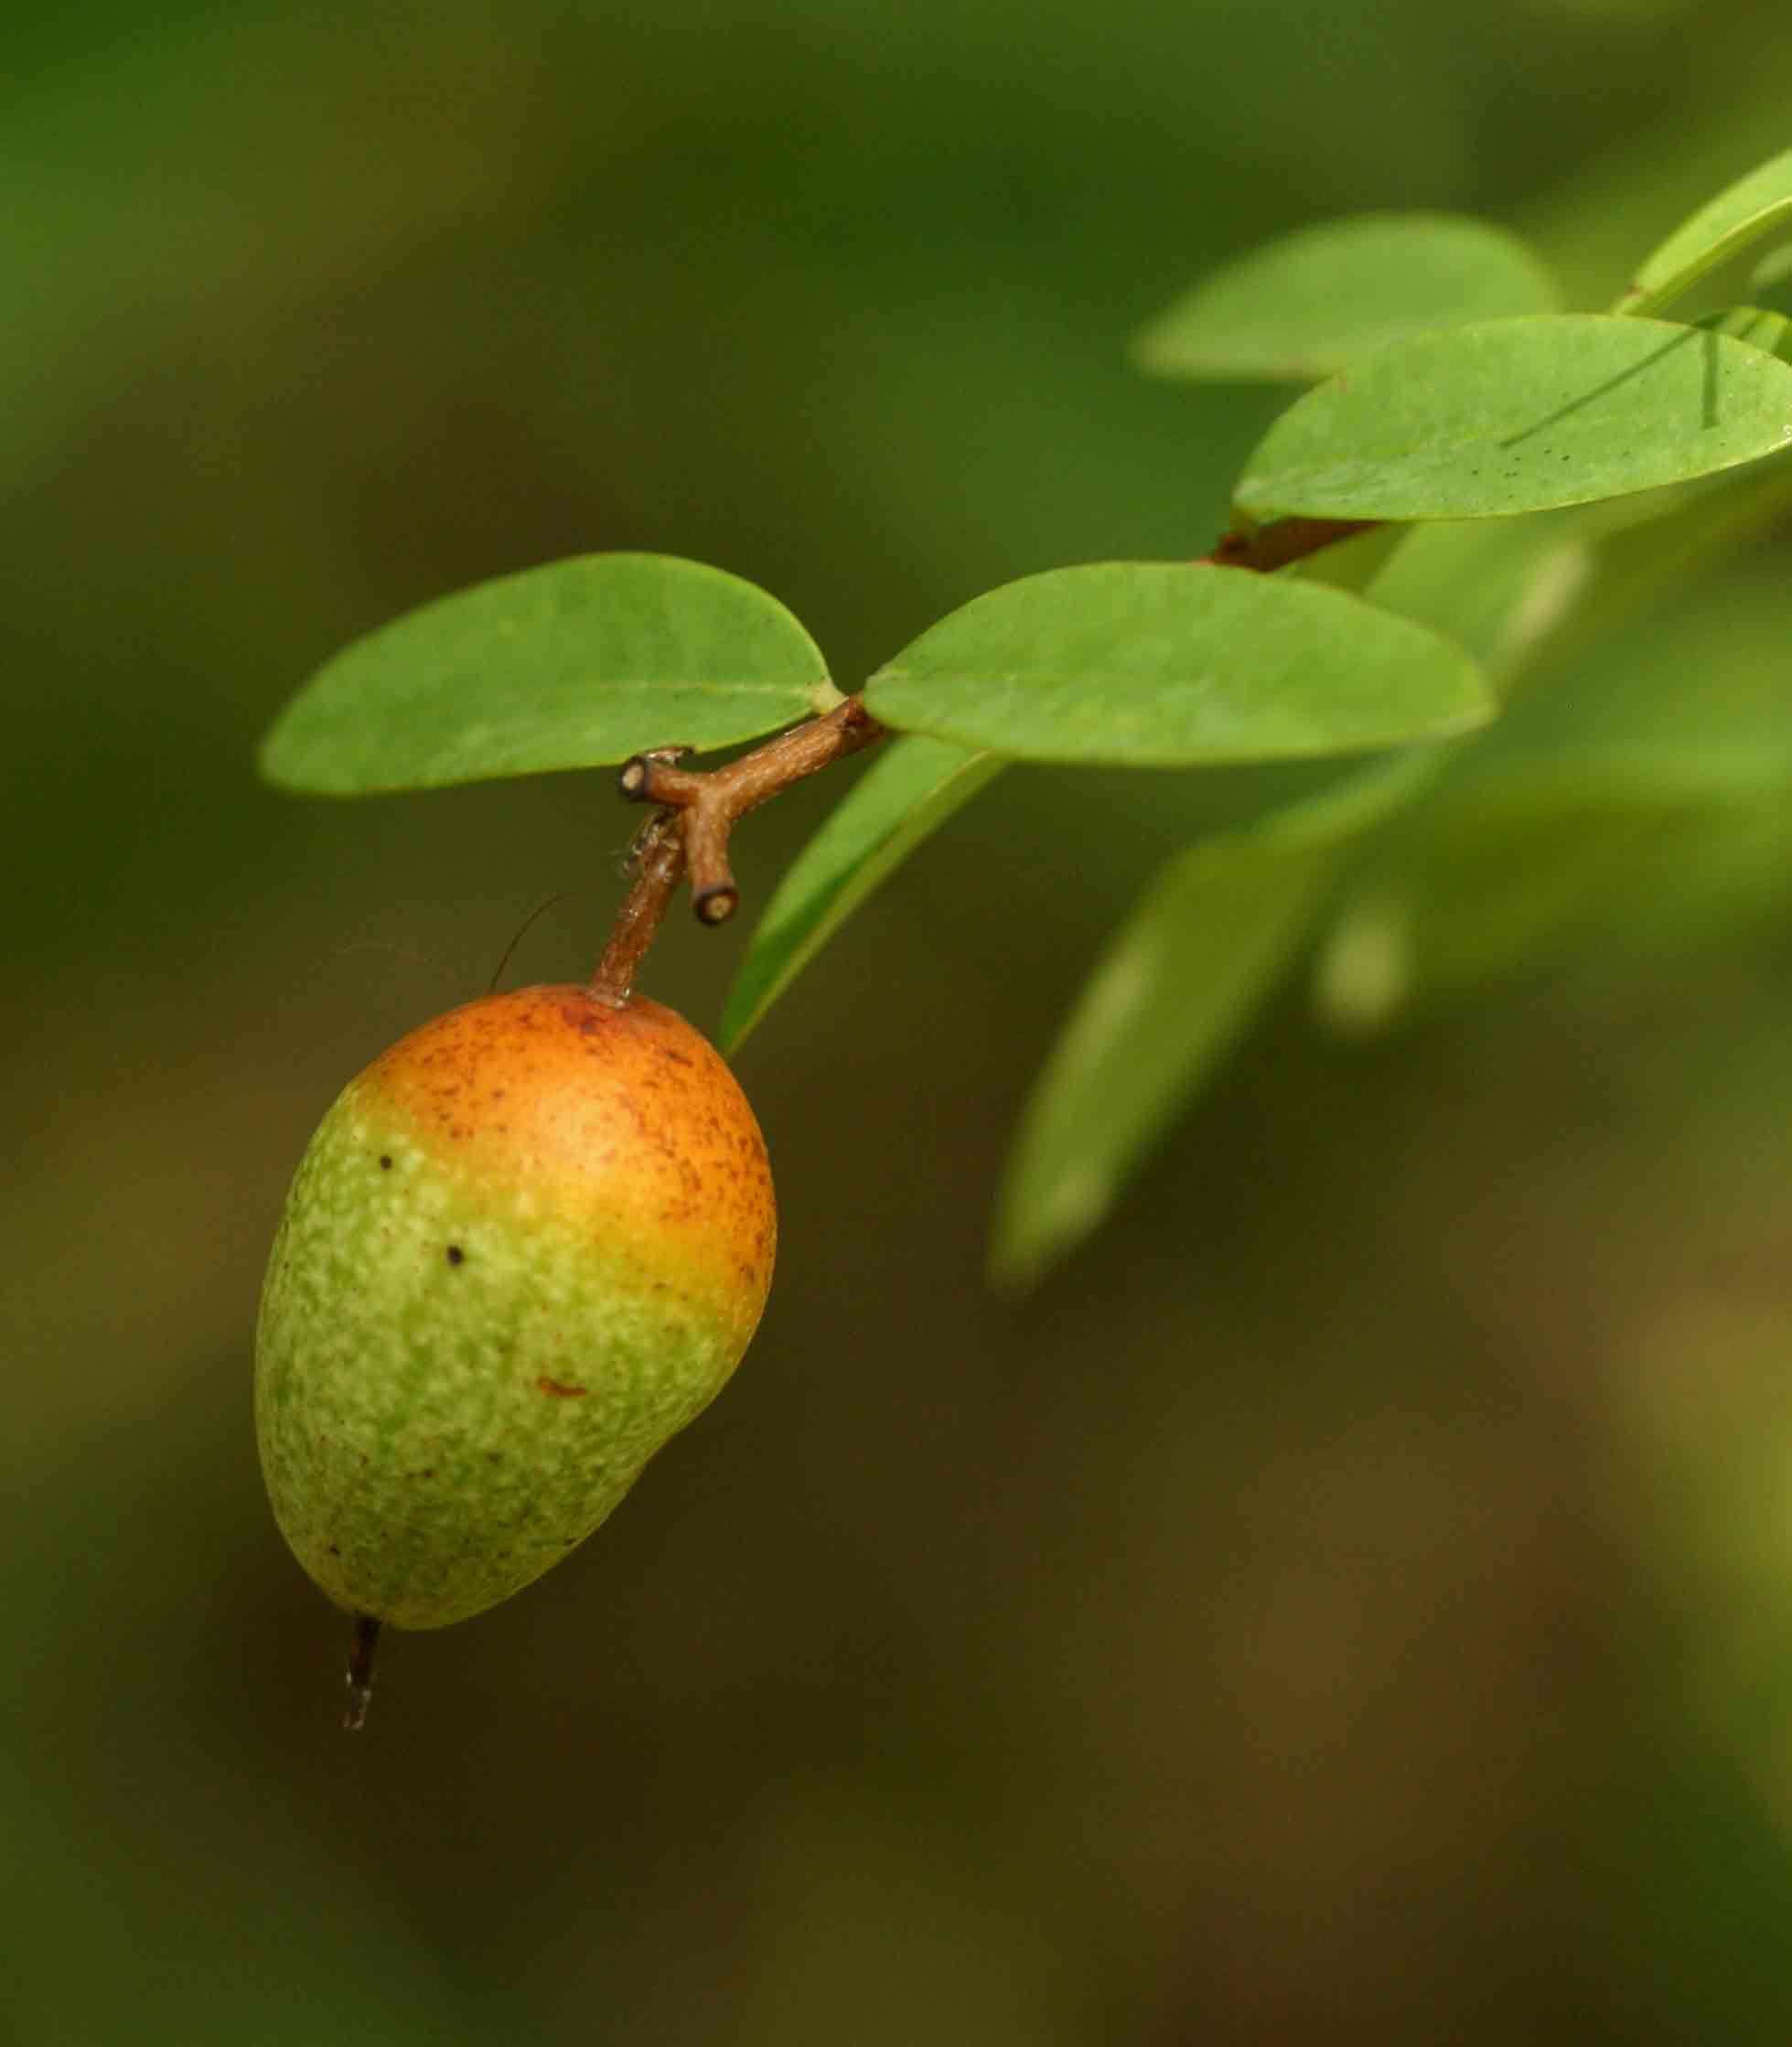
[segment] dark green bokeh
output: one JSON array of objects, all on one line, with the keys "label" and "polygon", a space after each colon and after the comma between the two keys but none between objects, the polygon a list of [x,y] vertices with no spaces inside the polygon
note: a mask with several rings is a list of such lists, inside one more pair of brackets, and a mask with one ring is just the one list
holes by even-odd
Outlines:
[{"label": "dark green bokeh", "polygon": [[[300,678],[353,634],[458,584],[584,549],[654,548],[716,562],[790,603],[849,681],[981,589],[1057,563],[1205,547],[1276,393],[1150,385],[1126,368],[1126,337],[1208,264],[1272,232],[1350,208],[1459,207],[1534,231],[1585,305],[1703,195],[1785,142],[1792,35],[1746,0],[1533,0],[1463,14],[1415,0],[1078,7],[989,0],[568,7],[49,9],[14,26],[4,128],[6,795],[12,888],[5,1125],[6,1600],[16,1638],[0,1772],[8,2031],[22,2042],[821,2043],[1782,2039],[1792,2015],[1786,1738],[1792,961],[1769,916],[1667,958],[1590,935],[1565,968],[1362,1048],[1316,1037],[1291,1000],[1088,1251],[1019,1308],[982,1290],[989,1198],[1021,1098],[1106,927],[1218,795],[1200,777],[1008,773],[864,911],[742,1053],[784,1199],[774,1308],[743,1376],[586,1551],[487,1621],[393,1642],[365,1738],[336,1731],[343,1630],[278,1544],[252,1464],[248,1344],[262,1261],[289,1170],[335,1088],[406,1026],[481,989],[530,908],[571,890],[521,940],[511,980],[576,975],[601,943],[630,825],[601,775],[338,806],[282,799],[252,779],[252,743]],[[654,959],[654,991],[713,1028],[737,938],[677,927]],[[750,908],[831,801],[826,777],[755,821],[739,861]],[[1768,625],[1726,659],[1786,659]]]}]

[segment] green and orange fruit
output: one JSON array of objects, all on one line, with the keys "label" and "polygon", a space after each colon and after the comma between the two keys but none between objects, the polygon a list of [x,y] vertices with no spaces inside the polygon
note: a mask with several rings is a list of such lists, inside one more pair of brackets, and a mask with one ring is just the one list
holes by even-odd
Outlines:
[{"label": "green and orange fruit", "polygon": [[438,1627],[478,1613],[531,1582],[593,1531],[620,1501],[652,1454],[710,1402],[733,1372],[758,1324],[771,1277],[777,1220],[765,1143],[728,1066],[702,1036],[672,1011],[638,997],[617,1004],[572,985],[530,988],[467,1004],[411,1033],[349,1084],[325,1117],[298,1167],[270,1260],[257,1334],[256,1417],[263,1463],[277,1522],[306,1570],[344,1609],[405,1627]]}]

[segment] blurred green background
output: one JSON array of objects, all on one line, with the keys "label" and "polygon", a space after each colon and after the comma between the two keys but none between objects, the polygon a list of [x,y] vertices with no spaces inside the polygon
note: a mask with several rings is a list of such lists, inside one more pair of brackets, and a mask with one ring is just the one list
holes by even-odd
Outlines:
[{"label": "blurred green background", "polygon": [[[249,1419],[250,1338],[262,1262],[291,1166],[336,1088],[407,1026],[480,991],[531,907],[510,981],[576,977],[602,943],[632,818],[600,774],[340,807],[280,799],[252,779],[252,741],[307,670],[357,631],[459,583],[585,548],[657,548],[721,563],[792,604],[850,682],[959,600],[1040,566],[1208,545],[1238,463],[1282,399],[1145,384],[1123,362],[1128,331],[1212,263],[1283,228],[1357,207],[1462,207],[1532,231],[1589,305],[1686,209],[1787,139],[1792,25],[1754,0],[1365,0],[647,3],[122,8],[101,1],[10,21],[0,365],[8,910],[0,1221],[9,1397],[1,1576],[14,1638],[0,1763],[0,2036],[34,2047],[121,2042],[964,2043],[1784,2040],[1792,2022],[1791,952],[1783,915],[1732,922],[1666,958],[1584,933],[1572,959],[1368,1045],[1326,1039],[1292,992],[1091,1247],[1025,1303],[991,1299],[979,1278],[990,1197],[1018,1103],[1106,927],[1187,828],[1192,778],[1010,774],[863,913],[742,1054],[785,1210],[779,1286],[748,1367],[596,1541],[510,1606],[459,1629],[392,1640],[367,1735],[337,1731],[344,1627],[284,1554],[262,1498]],[[652,989],[711,1028],[740,938],[678,922],[654,958]],[[740,847],[749,915],[845,778],[792,793]],[[1759,604],[1726,660],[1784,663],[1792,640]],[[1776,590],[1773,544],[1733,574]],[[1691,602],[1723,616],[1730,570]]]}]

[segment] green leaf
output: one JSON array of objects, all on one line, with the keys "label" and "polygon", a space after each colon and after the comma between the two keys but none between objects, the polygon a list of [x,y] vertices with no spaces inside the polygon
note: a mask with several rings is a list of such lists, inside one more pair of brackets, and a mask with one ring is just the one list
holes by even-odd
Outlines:
[{"label": "green leaf", "polygon": [[989,592],[939,622],[871,679],[864,699],[880,720],[968,745],[1034,760],[1132,766],[1195,765],[1321,756],[1446,734],[1479,723],[1490,713],[1486,691],[1471,661],[1448,641],[1348,595],[1316,584],[1202,564],[1110,563],[1045,572]]},{"label": "green leaf", "polygon": [[1478,220],[1443,214],[1385,213],[1344,219],[1300,230],[1244,255],[1196,286],[1142,330],[1133,345],[1134,360],[1151,374],[1191,379],[1306,381],[1327,376],[1382,346],[1420,331],[1507,315],[1548,312],[1559,303],[1553,282],[1532,253],[1515,237]]},{"label": "green leaf", "polygon": [[[1433,522],[1405,530],[1406,539],[1366,588],[1371,602],[1451,634],[1475,659],[1503,699],[1522,687],[1522,700],[1488,731],[1457,743],[1460,750],[1483,757],[1535,716],[1542,692],[1530,689],[1529,679],[1540,666],[1553,671],[1643,607],[1655,605],[1705,561],[1734,555],[1757,526],[1792,496],[1792,465],[1780,465],[1641,496],[1508,520]],[[1564,677],[1563,702],[1582,702],[1587,694],[1581,677]],[[1635,694],[1626,705],[1626,717],[1635,722]]]},{"label": "green leaf", "polygon": [[1513,519],[1427,523],[1411,529],[1400,550],[1365,590],[1371,601],[1451,634],[1475,658],[1504,701],[1540,667],[1553,672],[1569,661],[1582,662],[1640,611],[1655,608],[1712,565],[1734,561],[1792,505],[1792,463],[1765,463],[1647,493]]},{"label": "green leaf", "polygon": [[1613,309],[1626,314],[1646,314],[1666,304],[1722,263],[1792,220],[1792,151],[1785,151],[1756,167],[1696,211],[1650,252]]},{"label": "green leaf", "polygon": [[1034,1091],[998,1203],[991,1271],[1001,1284],[1028,1284],[1103,1220],[1118,1195],[1124,1176],[1194,1093],[1204,1069],[1228,1048],[1281,970],[1317,907],[1334,857],[1328,846],[1250,839],[1213,841],[1180,856],[1165,869],[1127,922],[1081,996]]},{"label": "green leaf", "polygon": [[1481,781],[1425,818],[1390,872],[1368,875],[1342,905],[1314,959],[1314,1008],[1333,1027],[1357,1034],[1380,1028],[1403,1011],[1446,1001],[1547,965],[1580,947],[1615,940],[1652,949],[1692,941],[1749,902],[1782,900],[1792,866],[1792,821],[1783,802],[1717,803],[1691,789],[1515,776]]},{"label": "green leaf", "polygon": [[1000,758],[921,736],[903,736],[887,743],[879,757],[837,806],[784,876],[754,935],[725,1005],[720,1041],[726,1051],[735,1048],[815,954],[920,842],[982,789],[1004,765]]},{"label": "green leaf", "polygon": [[684,745],[705,751],[760,735],[838,702],[819,650],[797,619],[765,591],[721,570],[672,557],[611,552],[572,558],[480,584],[407,614],[336,655],[288,705],[264,741],[260,763],[266,778],[293,789],[328,794],[370,793],[614,763],[653,746]]},{"label": "green leaf", "polygon": [[[1397,522],[1379,522],[1303,555],[1271,573],[1284,578],[1321,584],[1356,595],[1367,592],[1416,529]],[[1452,630],[1447,637],[1460,639]]]},{"label": "green leaf", "polygon": [[1405,541],[1366,588],[1370,601],[1435,629],[1450,632],[1502,691],[1572,611],[1594,573],[1593,549],[1583,531],[1589,515],[1580,509],[1504,520],[1440,521],[1408,530]]},{"label": "green leaf", "polygon": [[1278,419],[1250,458],[1236,496],[1240,514],[1257,523],[1293,515],[1329,519],[1471,519],[1533,512],[1656,488],[1751,461],[1792,445],[1792,368],[1731,338],[1665,322],[1577,314],[1493,322],[1422,337],[1384,350],[1357,370],[1305,395]]},{"label": "green leaf", "polygon": [[1352,840],[1411,799],[1435,770],[1435,749],[1420,749],[1383,761],[1239,832],[1207,840],[1172,860],[1134,909],[1085,988],[1031,1095],[998,1202],[991,1271],[1001,1283],[1026,1285],[1097,1227],[1116,1201],[1126,1178],[1235,1041],[1302,941]]},{"label": "green leaf", "polygon": [[1539,681],[1462,757],[1444,793],[1459,788],[1473,801],[1481,783],[1526,788],[1583,788],[1612,794],[1636,792],[1654,801],[1735,800],[1792,788],[1792,667],[1784,651],[1792,638],[1792,602],[1772,573],[1757,579],[1734,578],[1669,613],[1647,617],[1608,644],[1597,660],[1583,659]]},{"label": "green leaf", "polygon": [[1503,698],[1540,661],[1557,662],[1565,648],[1584,648],[1645,606],[1655,606],[1708,564],[1733,560],[1792,503],[1792,462],[1733,470],[1665,489],[1510,519],[1431,522],[1401,530],[1408,537],[1364,589],[1371,602],[1451,635],[1476,660]]},{"label": "green leaf", "polygon": [[1557,956],[1584,935],[1608,936],[1622,927],[1652,945],[1685,941],[1743,905],[1784,889],[1792,863],[1792,672],[1781,653],[1792,627],[1792,606],[1771,573],[1642,622],[1593,659],[1541,677],[1491,730],[1446,765],[1433,799],[1400,820],[1378,847],[1319,952],[1315,988],[1321,1012],[1346,1028],[1375,1027],[1411,1003],[1450,995]]},{"label": "green leaf", "polygon": [[1792,319],[1776,311],[1741,304],[1707,314],[1693,324],[1703,329],[1722,333],[1786,360],[1792,359]]},{"label": "green leaf", "polygon": [[1776,245],[1766,252],[1752,266],[1747,278],[1747,288],[1753,296],[1776,292],[1792,277],[1792,241]]}]

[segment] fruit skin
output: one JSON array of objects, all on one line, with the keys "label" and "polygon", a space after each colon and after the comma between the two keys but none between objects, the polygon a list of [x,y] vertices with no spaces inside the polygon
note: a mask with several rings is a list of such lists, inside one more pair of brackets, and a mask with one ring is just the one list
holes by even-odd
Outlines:
[{"label": "fruit skin", "polygon": [[610,1514],[653,1452],[707,1404],[730,1376],[757,1325],[771,1278],[777,1219],[764,1142],[751,1110],[721,1056],[676,1013],[638,997],[614,1007],[577,985],[528,988],[465,1005],[411,1033],[351,1082],[325,1117],[298,1167],[270,1259],[257,1333],[256,1420],[263,1465],[277,1523],[306,1571],[343,1607],[411,1628],[444,1625],[494,1604],[545,1571]]}]

